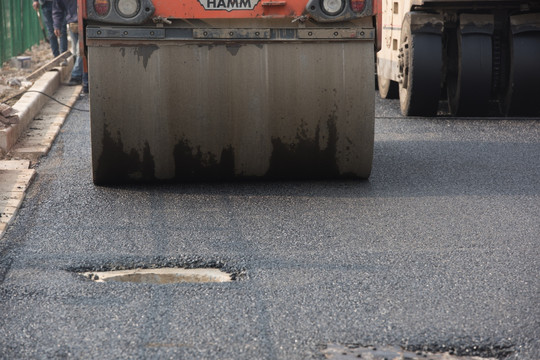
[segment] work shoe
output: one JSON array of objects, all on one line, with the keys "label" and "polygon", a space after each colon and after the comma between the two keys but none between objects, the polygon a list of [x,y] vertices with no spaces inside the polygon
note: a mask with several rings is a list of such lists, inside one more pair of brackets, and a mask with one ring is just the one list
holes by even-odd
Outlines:
[{"label": "work shoe", "polygon": [[69,86],[73,86],[80,85],[82,83],[82,79],[72,78],[71,78],[69,82],[65,85]]}]

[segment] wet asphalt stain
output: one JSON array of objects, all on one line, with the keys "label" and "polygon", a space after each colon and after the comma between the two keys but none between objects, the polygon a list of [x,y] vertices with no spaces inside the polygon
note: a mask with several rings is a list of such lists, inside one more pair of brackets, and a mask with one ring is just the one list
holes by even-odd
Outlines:
[{"label": "wet asphalt stain", "polygon": [[322,149],[325,144],[321,143],[320,136],[320,125],[317,126],[314,137],[309,138],[307,132],[307,125],[304,124],[298,129],[295,143],[289,144],[284,143],[280,138],[272,138],[273,149],[270,161],[270,166],[266,176],[272,178],[280,179],[291,178],[303,179],[304,178],[332,178],[339,175],[336,156],[337,152],[337,132],[335,115],[331,115],[326,124],[328,131],[328,137],[326,147]]},{"label": "wet asphalt stain", "polygon": [[144,46],[140,46],[135,49],[135,53],[138,57],[138,61],[141,61],[141,57],[142,59],[144,68],[146,70],[148,62],[153,53],[160,48],[156,45],[146,45]]},{"label": "wet asphalt stain", "polygon": [[145,145],[143,152],[143,160],[141,164],[142,175],[144,180],[150,180],[154,179],[155,173],[155,165],[153,157],[148,142],[146,142]]},{"label": "wet asphalt stain", "polygon": [[175,171],[175,179],[180,180],[194,180],[198,179],[219,180],[232,179],[235,175],[235,166],[234,149],[230,146],[223,149],[218,160],[215,154],[209,153],[203,153],[199,147],[195,148],[185,139],[178,142],[174,149]]},{"label": "wet asphalt stain", "polygon": [[239,45],[234,44],[236,45],[226,45],[226,49],[232,56],[236,56],[238,53],[240,49],[241,45],[237,44]]},{"label": "wet asphalt stain", "polygon": [[154,180],[154,173],[155,167],[149,144],[146,143],[143,151],[142,162],[136,149],[132,149],[128,152],[126,152],[119,132],[116,141],[111,135],[106,126],[103,127],[103,149],[98,161],[98,165],[94,171],[94,177],[98,183],[110,183],[107,181],[113,181],[116,183],[121,183],[133,181],[150,181]]}]

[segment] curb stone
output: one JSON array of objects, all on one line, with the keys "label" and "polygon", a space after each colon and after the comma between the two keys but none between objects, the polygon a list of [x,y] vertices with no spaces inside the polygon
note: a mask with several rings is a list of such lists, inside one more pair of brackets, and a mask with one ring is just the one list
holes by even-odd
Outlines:
[{"label": "curb stone", "polygon": [[74,61],[72,56],[68,60],[68,66],[61,66],[54,69],[43,74],[34,84],[17,102],[12,108],[16,110],[19,117],[19,123],[11,126],[6,129],[0,129],[0,148],[4,153],[8,153],[18,140],[27,128],[30,123],[49,99],[45,96],[33,91],[39,91],[52,96],[61,85],[62,81],[65,81],[70,74]]}]

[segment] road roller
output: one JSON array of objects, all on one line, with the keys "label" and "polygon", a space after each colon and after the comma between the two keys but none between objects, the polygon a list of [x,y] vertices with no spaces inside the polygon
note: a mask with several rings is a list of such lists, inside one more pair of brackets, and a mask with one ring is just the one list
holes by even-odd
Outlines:
[{"label": "road roller", "polygon": [[289,179],[368,178],[372,167],[374,128],[374,43],[375,39],[373,2],[369,0],[79,0],[79,32],[83,33],[81,47],[85,57],[89,80],[92,162],[93,182],[98,185],[159,180],[180,181],[224,181],[240,179]]},{"label": "road roller", "polygon": [[377,79],[380,96],[384,98],[399,98],[402,114],[408,116],[435,116],[442,107],[446,113],[456,116],[486,116],[490,115],[517,116],[540,116],[540,97],[538,89],[540,82],[540,1],[512,0],[376,0],[379,11],[377,17]]}]

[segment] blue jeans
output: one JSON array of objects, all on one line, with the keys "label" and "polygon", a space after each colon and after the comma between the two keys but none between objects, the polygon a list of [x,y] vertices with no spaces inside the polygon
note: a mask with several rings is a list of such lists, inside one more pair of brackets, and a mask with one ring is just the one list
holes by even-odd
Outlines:
[{"label": "blue jeans", "polygon": [[43,15],[43,21],[47,30],[49,38],[51,49],[53,53],[54,57],[56,57],[67,50],[68,41],[67,37],[66,25],[65,22],[61,28],[61,36],[59,40],[54,33],[53,21],[52,16],[52,11],[53,1],[45,1],[41,7]]},{"label": "blue jeans", "polygon": [[[80,54],[76,56],[75,63],[71,73],[71,79],[82,80],[83,87],[88,88],[88,74],[84,72],[83,62],[83,58]],[[79,51],[79,41],[78,43],[79,34],[77,33],[70,32],[70,36],[75,46],[76,51]]]},{"label": "blue jeans", "polygon": [[[71,73],[71,78],[74,79],[82,79],[83,65],[83,60],[81,56],[76,56],[75,63]],[[70,31],[70,36],[73,42],[73,45],[76,52],[79,46],[78,41],[78,33],[74,33]]]}]

